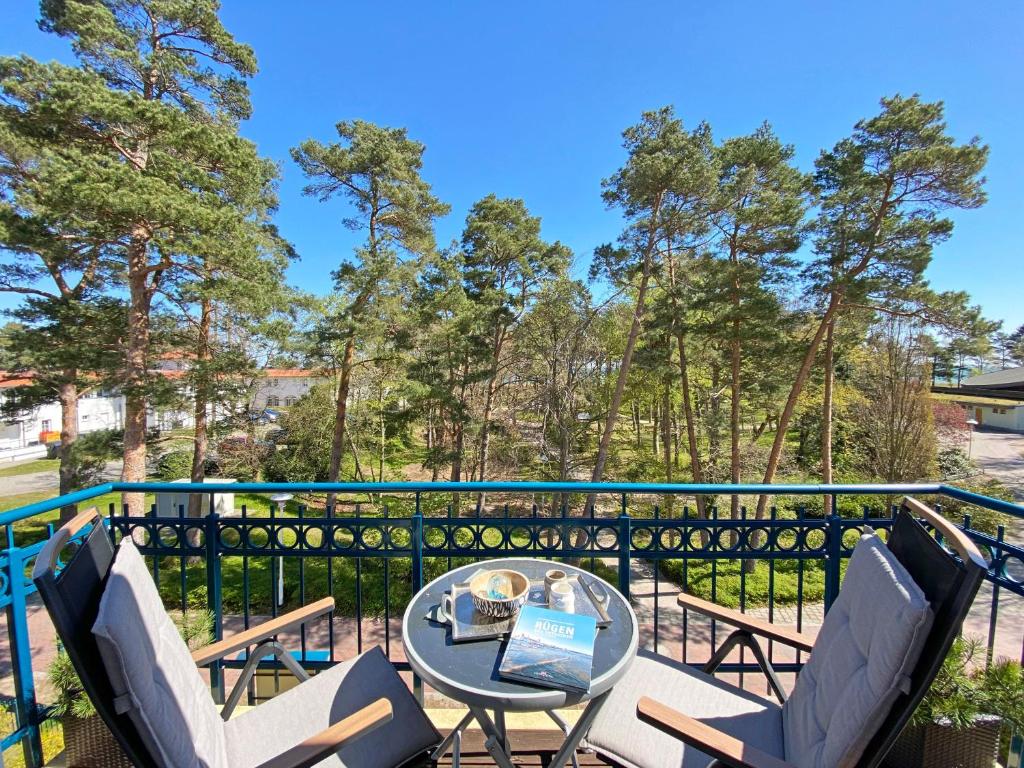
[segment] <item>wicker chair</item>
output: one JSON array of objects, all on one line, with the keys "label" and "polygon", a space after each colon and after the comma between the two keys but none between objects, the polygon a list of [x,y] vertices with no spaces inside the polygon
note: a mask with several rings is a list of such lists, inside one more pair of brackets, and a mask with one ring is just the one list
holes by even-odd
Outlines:
[{"label": "wicker chair", "polygon": [[[849,563],[844,584],[816,639],[686,595],[679,596],[680,605],[737,627],[702,672],[653,654],[641,654],[623,681],[618,684],[588,733],[587,743],[605,757],[629,768],[877,768],[882,762],[938,672],[986,574],[987,564],[975,545],[963,532],[920,502],[906,498],[886,545],[871,532],[860,540]],[[752,649],[782,705],[715,679],[712,675],[731,649],[741,644]],[[761,636],[811,654],[788,700],[756,638]],[[942,539],[946,549],[915,518],[922,518]]]},{"label": "wicker chair", "polygon": [[[441,737],[379,647],[310,678],[273,637],[333,610],[333,599],[322,600],[190,653],[168,617],[144,561],[129,537],[115,549],[96,509],[79,514],[55,533],[40,553],[32,575],[59,636],[95,708],[132,763],[143,768],[189,765],[207,768],[297,768],[314,765],[356,768],[390,768],[423,759]],[[274,655],[304,682],[261,706],[228,719],[260,658]],[[217,711],[197,665],[205,665],[247,648],[249,661],[221,713]],[[79,546],[63,565],[58,558],[72,540]]]}]

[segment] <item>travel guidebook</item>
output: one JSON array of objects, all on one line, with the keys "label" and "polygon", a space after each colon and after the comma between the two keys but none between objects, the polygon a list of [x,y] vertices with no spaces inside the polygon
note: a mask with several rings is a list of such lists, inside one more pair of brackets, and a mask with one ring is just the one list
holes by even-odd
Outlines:
[{"label": "travel guidebook", "polygon": [[527,604],[521,611],[509,640],[499,668],[500,676],[521,682],[586,694],[590,687],[594,646],[597,630],[596,620],[591,616],[569,614]]}]

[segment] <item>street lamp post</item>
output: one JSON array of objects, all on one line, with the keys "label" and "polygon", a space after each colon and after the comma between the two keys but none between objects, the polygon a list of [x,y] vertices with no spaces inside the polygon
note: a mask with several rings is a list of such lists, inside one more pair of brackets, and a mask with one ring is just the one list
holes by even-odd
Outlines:
[{"label": "street lamp post", "polygon": [[[277,564],[276,595],[276,606],[281,607],[284,603],[284,589],[283,558],[277,557]],[[286,503],[292,499],[294,495],[287,493],[279,493],[271,496],[270,499],[272,503],[276,504],[279,516],[283,516],[284,514]]]},{"label": "street lamp post", "polygon": [[969,436],[968,459],[972,458],[971,457],[973,441],[973,435],[974,427],[978,426],[978,421],[972,418],[965,420],[969,430]]}]

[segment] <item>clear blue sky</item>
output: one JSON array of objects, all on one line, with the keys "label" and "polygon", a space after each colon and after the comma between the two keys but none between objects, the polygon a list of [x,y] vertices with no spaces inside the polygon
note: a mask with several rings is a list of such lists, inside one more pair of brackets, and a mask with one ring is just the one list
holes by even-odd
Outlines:
[{"label": "clear blue sky", "polygon": [[[232,34],[255,47],[261,70],[251,84],[255,114],[243,131],[283,168],[278,225],[303,256],[288,275],[298,287],[322,293],[337,262],[350,253],[356,238],[341,227],[341,205],[324,205],[301,197],[302,178],[288,158],[288,149],[309,136],[331,141],[337,120],[358,118],[405,128],[427,146],[424,175],[453,211],[438,227],[441,244],[458,235],[469,205],[488,193],[522,198],[542,218],[545,237],[565,241],[577,254],[577,274],[584,274],[593,246],[615,238],[622,222],[599,199],[599,183],[621,163],[620,132],[645,110],[672,103],[688,125],[707,119],[721,138],[750,131],[767,118],[782,138],[796,146],[799,163],[808,170],[819,150],[848,134],[856,119],[875,114],[879,97],[897,92],[944,100],[951,131],[962,140],[978,134],[991,148],[987,207],[957,214],[954,237],[938,249],[928,275],[936,288],[968,290],[989,316],[1012,328],[1024,323],[1024,148],[1024,5],[1019,0],[910,2],[672,2],[342,3],[223,0],[222,18]],[[35,2],[6,0],[0,25],[0,52],[69,60],[67,44],[37,31]]]}]

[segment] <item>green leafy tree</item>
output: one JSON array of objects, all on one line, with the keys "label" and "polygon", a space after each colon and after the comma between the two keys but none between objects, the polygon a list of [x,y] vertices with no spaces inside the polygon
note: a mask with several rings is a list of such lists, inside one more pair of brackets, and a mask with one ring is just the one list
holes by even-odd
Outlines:
[{"label": "green leafy tree", "polygon": [[554,275],[564,272],[571,257],[567,249],[559,243],[549,244],[540,239],[540,218],[530,216],[523,200],[501,199],[492,194],[475,203],[467,217],[462,237],[464,276],[467,297],[473,302],[479,315],[477,330],[483,337],[481,344],[487,351],[481,362],[484,368],[484,401],[480,427],[477,478],[487,480],[491,420],[507,351],[515,341],[516,331],[538,291]]},{"label": "green leafy tree", "polygon": [[[151,318],[161,291],[201,254],[213,251],[211,243],[243,239],[260,224],[272,202],[273,164],[259,157],[253,144],[237,136],[238,122],[250,115],[246,78],[256,72],[253,50],[235,41],[219,21],[215,0],[181,3],[162,0],[48,0],[41,5],[41,28],[68,39],[80,65],[41,64],[25,57],[0,59],[6,100],[28,131],[60,133],[65,174],[55,178],[49,197],[53,218],[81,220],[109,235],[108,243],[120,264],[128,306],[123,343],[123,389],[126,399],[123,480],[138,481],[145,477],[147,400],[151,385]],[[125,496],[131,514],[141,513],[143,500],[139,493]]]},{"label": "green leafy tree", "polygon": [[[745,345],[762,343],[778,336],[783,305],[772,290],[790,278],[795,262],[791,255],[801,244],[804,215],[809,201],[810,179],[792,165],[794,148],[782,144],[765,123],[751,135],[728,140],[719,147],[720,177],[713,221],[717,232],[716,259],[708,265],[710,301],[725,306],[711,327],[725,330],[730,375],[730,478],[733,483],[741,482],[741,428],[743,349]],[[731,510],[733,518],[739,518],[739,496],[732,495]]]},{"label": "green leafy tree", "polygon": [[[976,208],[985,201],[981,174],[988,152],[977,138],[960,145],[947,133],[942,104],[897,96],[883,99],[880,115],[857,123],[853,135],[821,154],[816,163],[816,181],[821,199],[815,260],[807,272],[813,298],[821,309],[780,417],[762,481],[767,484],[775,478],[792,415],[823,341],[841,314],[874,298],[881,299],[920,280],[935,244],[949,237],[953,224],[940,214],[951,209]],[[758,499],[757,516],[762,519],[767,509],[767,496]]]},{"label": "green leafy tree", "polygon": [[309,181],[303,192],[324,202],[340,195],[351,207],[353,215],[343,220],[347,228],[366,232],[366,242],[357,250],[354,260],[343,263],[334,273],[337,309],[319,335],[322,344],[342,347],[338,366],[338,386],[328,480],[335,481],[339,475],[345,443],[345,425],[352,374],[361,328],[390,295],[411,283],[410,269],[403,269],[403,256],[428,254],[435,248],[433,222],[450,209],[433,195],[429,184],[421,178],[423,144],[408,138],[406,130],[388,128],[357,120],[336,124],[340,142],[326,144],[310,139],[292,150],[292,157]]}]

